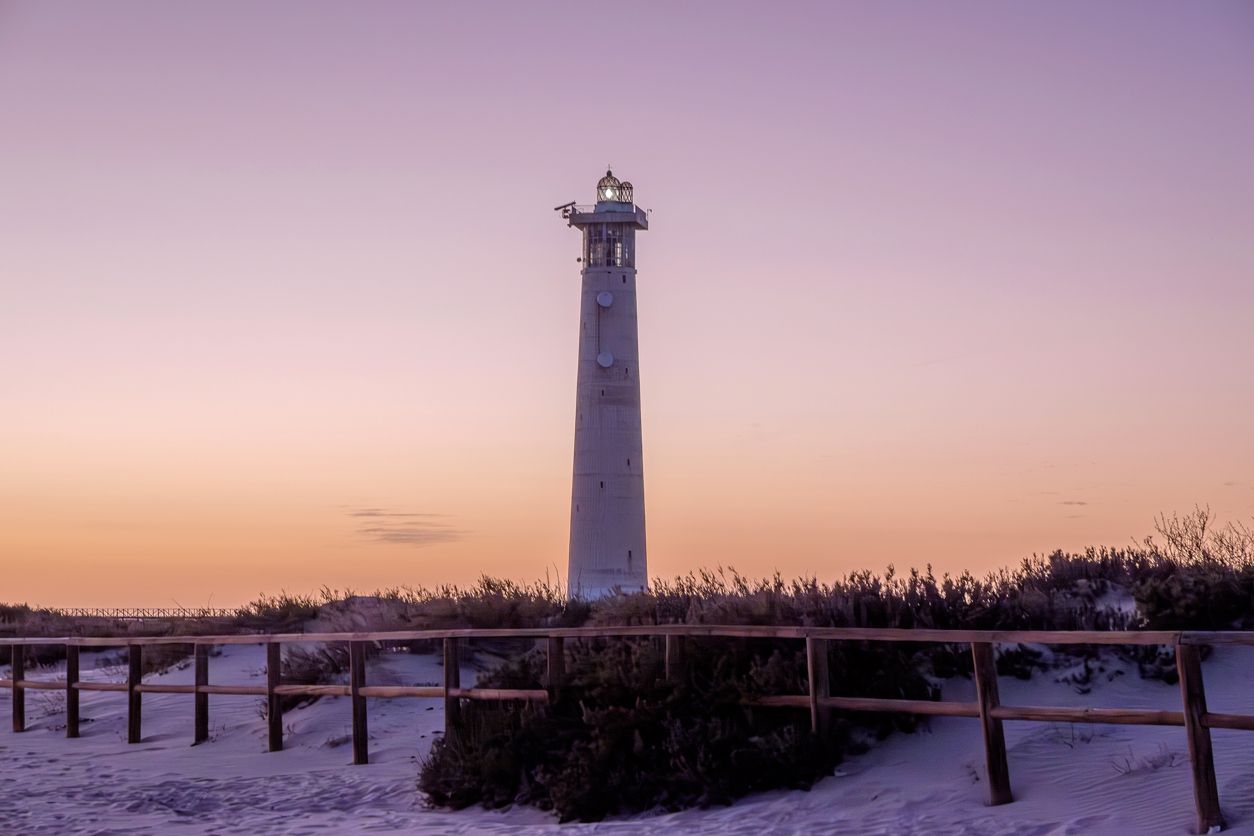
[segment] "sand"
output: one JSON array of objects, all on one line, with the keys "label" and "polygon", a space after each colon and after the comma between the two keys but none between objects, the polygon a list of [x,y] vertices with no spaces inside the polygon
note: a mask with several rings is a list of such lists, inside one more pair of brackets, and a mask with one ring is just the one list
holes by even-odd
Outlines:
[{"label": "sand", "polygon": [[[443,726],[440,700],[369,700],[371,764],[352,767],[348,699],[330,697],[285,714],[285,752],[268,753],[259,697],[210,696],[211,740],[192,747],[192,697],[185,695],[144,695],[144,740],[135,746],[125,743],[125,695],[83,692],[81,739],[64,738],[64,699],[54,692],[27,691],[28,731],[9,733],[9,692],[0,700],[0,833],[250,833],[631,834],[655,832],[741,834],[1182,834],[1190,832],[1194,816],[1185,734],[1178,728],[1008,722],[1006,728],[1015,803],[991,809],[984,804],[982,750],[977,720],[938,717],[917,734],[895,736],[848,762],[809,792],[778,792],[749,797],[729,807],[560,826],[551,815],[532,809],[444,811],[428,809],[414,786],[419,762]],[[1177,687],[1140,679],[1135,670],[1109,660],[1087,695],[1049,671],[1028,681],[1001,679],[1002,701],[1017,704],[1179,708]],[[1254,834],[1254,733],[1218,730],[1214,734],[1220,797],[1232,832]],[[1203,666],[1211,710],[1254,713],[1254,649],[1220,648]],[[403,653],[386,655],[371,663],[367,678],[374,684],[436,684],[443,679],[437,658]],[[264,683],[262,648],[235,645],[211,661],[211,682]],[[83,679],[123,681],[126,673],[101,654],[83,654]],[[190,666],[149,677],[152,682],[190,683]],[[946,684],[946,698],[972,698],[972,683],[959,679]],[[56,670],[28,671],[39,678],[56,678]],[[461,675],[469,683],[476,674],[468,667]]]}]

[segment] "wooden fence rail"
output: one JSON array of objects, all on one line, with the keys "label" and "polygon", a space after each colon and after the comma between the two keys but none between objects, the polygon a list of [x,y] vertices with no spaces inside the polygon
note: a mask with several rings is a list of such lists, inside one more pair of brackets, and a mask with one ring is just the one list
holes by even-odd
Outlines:
[{"label": "wooden fence rail", "polygon": [[[283,749],[282,696],[347,696],[351,699],[353,764],[368,764],[367,698],[425,698],[445,700],[445,734],[456,734],[461,719],[461,700],[553,701],[565,682],[565,641],[582,639],[634,637],[664,639],[664,675],[668,681],[682,681],[689,641],[694,638],[767,638],[805,641],[809,693],[761,696],[751,705],[808,710],[813,732],[822,734],[833,711],[894,713],[979,719],[984,743],[989,804],[1013,801],[1003,727],[1005,720],[1181,726],[1186,730],[1199,834],[1224,826],[1214,769],[1211,728],[1254,730],[1254,715],[1214,713],[1207,710],[1199,649],[1206,645],[1254,645],[1254,632],[1179,631],[1000,631],[875,628],[818,628],[775,626],[649,625],[613,627],[430,630],[347,633],[305,633],[143,637],[40,637],[0,638],[0,646],[10,646],[11,679],[0,680],[0,688],[11,688],[13,732],[24,731],[26,690],[63,690],[66,697],[67,737],[80,736],[79,694],[83,691],[125,692],[128,700],[128,743],[142,740],[142,698],[145,693],[188,694],[194,696],[194,745],[208,741],[208,695],[258,696],[266,698],[269,749]],[[1168,645],[1175,649],[1182,701],[1182,711],[1111,708],[1013,706],[1000,703],[994,649],[999,642],[1059,645]],[[827,646],[834,641],[875,641],[971,645],[976,693],[975,702],[937,701],[831,696]],[[477,639],[528,639],[543,641],[549,656],[543,689],[461,688],[459,663],[464,643]],[[441,686],[371,686],[366,681],[365,655],[367,643],[443,640],[444,680]],[[281,678],[282,644],[346,643],[350,652],[348,685],[288,683]],[[266,685],[209,684],[208,657],[212,645],[261,644],[266,647]],[[143,647],[172,644],[193,647],[194,683],[189,685],[143,683]],[[126,683],[81,681],[79,651],[85,647],[127,647],[128,673]],[[27,679],[23,647],[65,646],[66,670],[65,680]]]}]

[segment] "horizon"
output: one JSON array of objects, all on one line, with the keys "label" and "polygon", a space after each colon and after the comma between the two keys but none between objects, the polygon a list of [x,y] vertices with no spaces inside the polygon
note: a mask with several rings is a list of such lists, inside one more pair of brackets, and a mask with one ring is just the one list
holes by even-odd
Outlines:
[{"label": "horizon", "polygon": [[[1076,550],[1057,549],[1033,553],[983,571],[941,569],[928,562],[903,566],[890,563],[882,567],[853,567],[830,576],[808,573],[785,576],[777,570],[755,575],[742,572],[734,565],[702,565],[689,567],[671,576],[650,575],[647,593],[652,595],[658,583],[671,584],[688,579],[701,579],[708,575],[728,580],[743,579],[752,584],[765,583],[778,579],[787,584],[811,582],[831,586],[848,581],[852,575],[867,572],[879,580],[900,579],[912,574],[944,580],[968,574],[978,581],[990,581],[1003,572],[1013,572],[1034,561],[1047,562],[1055,556],[1083,558],[1088,551],[1105,552],[1136,551],[1158,554],[1185,562],[1208,559],[1199,554],[1191,556],[1170,542],[1172,538],[1164,528],[1168,515],[1162,514],[1155,518],[1154,533],[1135,538],[1126,544],[1092,544]],[[240,610],[268,599],[305,598],[328,602],[429,593],[471,593],[484,582],[506,582],[516,584],[520,589],[550,588],[565,596],[568,592],[563,578],[547,575],[534,578],[504,577],[482,574],[466,582],[442,582],[434,584],[395,584],[370,588],[337,588],[326,585],[309,589],[259,590],[256,594],[237,604],[221,605],[211,601],[204,604],[186,605],[176,600],[151,604],[80,605],[72,604],[51,605],[12,600],[0,601],[0,605],[28,606],[33,610],[66,610],[85,609],[118,610],[149,608],[168,608],[190,610]],[[1239,543],[1254,539],[1254,527],[1238,520],[1216,521],[1210,508],[1195,507],[1190,513],[1169,515],[1176,522],[1204,518],[1200,531],[1212,534],[1222,532],[1236,535]],[[1204,549],[1215,548],[1215,542],[1209,539]]]},{"label": "horizon", "polygon": [[1240,2],[905,6],[641,3],[631,16],[572,3],[451,8],[379,2],[365,15],[325,1],[231,8],[122,2],[106,6],[0,2],[0,253],[0,350],[7,359],[0,381],[0,548],[7,601],[42,606],[236,606],[267,592],[469,585],[482,575],[528,582],[564,572],[568,531],[579,291],[579,240],[551,207],[586,201],[608,162],[653,214],[637,255],[650,578],[670,579],[704,567],[735,566],[745,575],[830,578],[891,565],[982,576],[1036,554],[1129,544],[1152,532],[1155,516],[1208,506],[1222,524],[1254,518],[1254,358],[1254,158],[1254,7]]}]

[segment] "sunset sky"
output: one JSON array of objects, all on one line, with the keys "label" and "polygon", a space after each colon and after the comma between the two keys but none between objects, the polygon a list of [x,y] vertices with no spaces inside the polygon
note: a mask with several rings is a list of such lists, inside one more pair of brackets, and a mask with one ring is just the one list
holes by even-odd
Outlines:
[{"label": "sunset sky", "polygon": [[1151,532],[1154,514],[1208,504],[1224,520],[1254,516],[1254,6],[1248,2],[868,3],[0,2],[0,600],[49,605],[236,605],[264,592],[468,582],[482,573],[529,580],[566,571],[579,293],[579,238],[551,209],[570,200],[588,201],[608,162],[654,213],[637,255],[650,570],[656,578],[707,566],[832,578],[853,569],[920,566],[981,572],[1059,547],[1125,543]]}]

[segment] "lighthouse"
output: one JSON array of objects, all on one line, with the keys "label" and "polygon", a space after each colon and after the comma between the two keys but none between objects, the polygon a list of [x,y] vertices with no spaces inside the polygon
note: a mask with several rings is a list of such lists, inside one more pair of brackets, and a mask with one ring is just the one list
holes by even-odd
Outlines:
[{"label": "lighthouse", "polygon": [[634,204],[633,186],[608,172],[597,182],[595,206],[569,204],[558,208],[570,226],[580,230],[583,242],[572,495],[567,588],[572,597],[593,599],[620,592],[643,591],[647,586],[647,576],[635,255],[635,232],[648,229],[648,215]]}]

